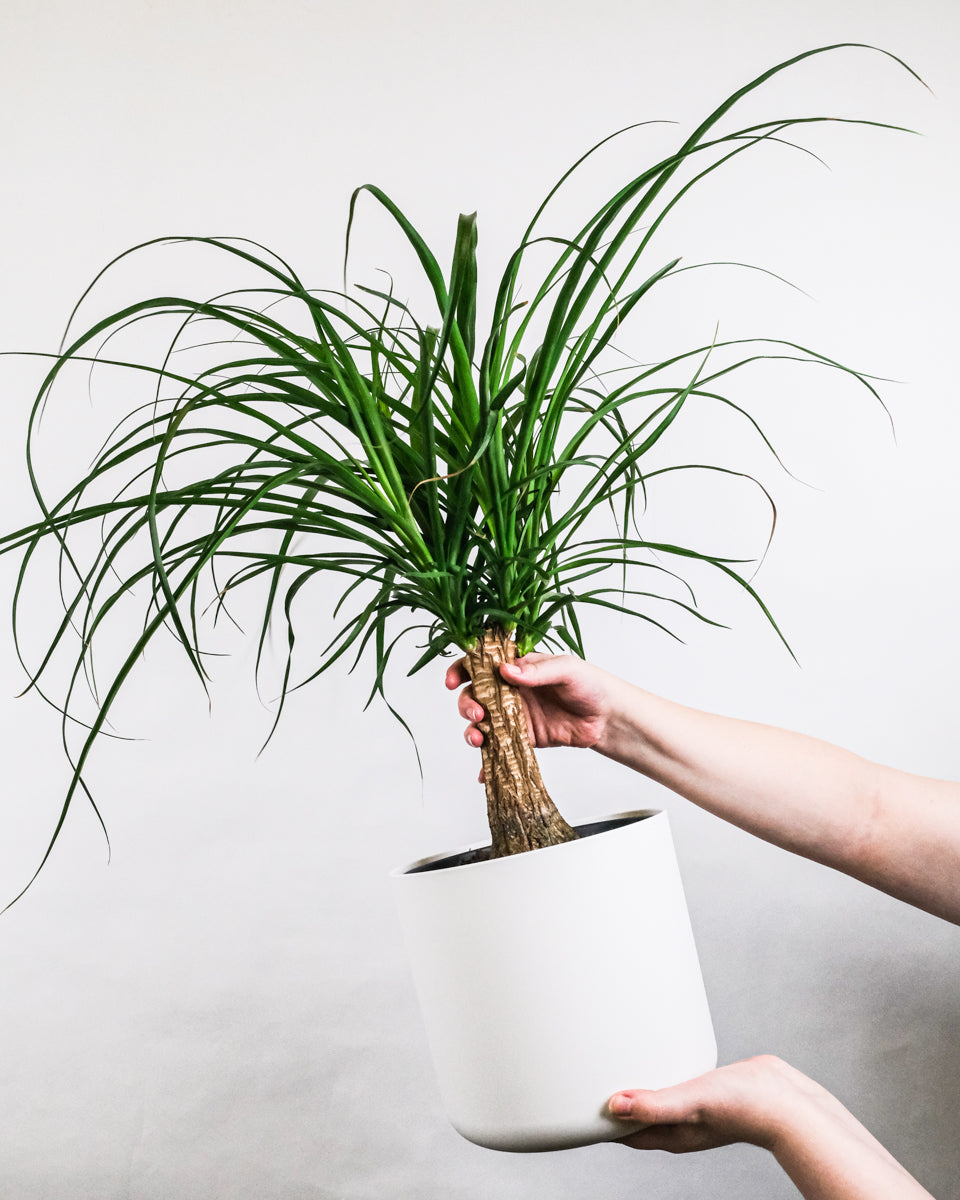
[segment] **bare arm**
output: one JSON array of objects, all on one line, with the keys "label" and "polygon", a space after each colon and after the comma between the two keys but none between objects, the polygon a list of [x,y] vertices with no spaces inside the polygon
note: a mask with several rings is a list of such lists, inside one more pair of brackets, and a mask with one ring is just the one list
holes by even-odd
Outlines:
[{"label": "bare arm", "polygon": [[763,1056],[724,1067],[669,1089],[620,1092],[610,1100],[610,1112],[625,1120],[644,1123],[647,1128],[622,1140],[636,1149],[658,1149],[680,1154],[738,1142],[749,1142],[769,1150],[806,1200],[930,1200],[929,1194],[830,1093],[778,1058]]},{"label": "bare arm", "polygon": [[[587,746],[644,774],[718,816],[777,845],[837,869],[934,914],[960,924],[960,784],[919,777],[867,761],[847,751],[804,735],[700,711],[660,698],[574,657],[532,654],[504,671],[505,678],[523,688],[534,744]],[[481,737],[474,723],[478,708],[467,690],[461,698],[461,712],[470,722],[466,740],[477,746]],[[462,681],[456,666],[446,677],[450,688]]]},{"label": "bare arm", "polygon": [[611,685],[611,710],[596,750],[645,774],[711,812],[772,843],[832,867],[941,917],[960,924],[960,784],[915,776],[865,760],[848,751],[807,736],[741,720],[699,712],[616,680]]}]

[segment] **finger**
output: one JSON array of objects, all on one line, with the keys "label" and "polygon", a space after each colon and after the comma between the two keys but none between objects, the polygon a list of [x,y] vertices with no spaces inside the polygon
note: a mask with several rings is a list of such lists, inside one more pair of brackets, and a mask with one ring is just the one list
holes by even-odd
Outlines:
[{"label": "finger", "polygon": [[479,748],[483,743],[483,733],[474,725],[470,725],[464,732],[464,738],[468,745],[474,748]]},{"label": "finger", "polygon": [[647,1125],[669,1125],[694,1121],[702,1112],[704,1101],[704,1080],[702,1076],[671,1087],[657,1090],[638,1089],[622,1091],[612,1096],[607,1106],[612,1115],[625,1120],[638,1122]]},{"label": "finger", "polygon": [[575,661],[568,655],[550,655],[534,652],[509,663],[503,663],[500,668],[502,676],[514,685],[532,687],[563,682],[569,678],[571,662]]},{"label": "finger", "polygon": [[459,687],[469,679],[464,659],[460,659],[447,668],[445,675],[445,685],[448,690],[454,690]]},{"label": "finger", "polygon": [[472,689],[468,686],[461,693],[458,703],[458,708],[461,716],[465,719],[474,723],[480,721],[484,715],[484,709],[474,700]]},{"label": "finger", "polygon": [[626,1137],[616,1140],[621,1144],[637,1150],[659,1150],[674,1154],[693,1152],[702,1150],[716,1143],[698,1128],[690,1125],[659,1125],[646,1128]]},{"label": "finger", "polygon": [[626,1122],[640,1123],[646,1126],[654,1125],[664,1121],[658,1101],[658,1091],[638,1090],[620,1091],[610,1098],[608,1105],[609,1112],[614,1116]]},{"label": "finger", "polygon": [[662,1087],[655,1091],[639,1087],[614,1094],[607,1103],[607,1108],[613,1116],[649,1126],[653,1124],[682,1124],[700,1120],[705,1105],[709,1103],[712,1081],[718,1072],[713,1071],[703,1075],[698,1075],[672,1087]]}]

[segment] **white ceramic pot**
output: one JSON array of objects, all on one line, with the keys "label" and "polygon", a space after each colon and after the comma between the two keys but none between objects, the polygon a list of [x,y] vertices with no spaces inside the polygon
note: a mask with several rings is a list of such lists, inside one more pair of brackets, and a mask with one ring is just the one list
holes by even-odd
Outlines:
[{"label": "white ceramic pot", "polygon": [[578,841],[497,860],[471,861],[471,852],[426,859],[393,873],[392,879],[443,1102],[451,1122],[464,1137],[482,1146],[511,1151],[557,1150],[613,1139],[631,1131],[606,1113],[606,1101],[617,1089],[665,1087],[700,1074],[716,1066],[716,1044],[666,813],[645,811],[624,814],[581,827]]}]

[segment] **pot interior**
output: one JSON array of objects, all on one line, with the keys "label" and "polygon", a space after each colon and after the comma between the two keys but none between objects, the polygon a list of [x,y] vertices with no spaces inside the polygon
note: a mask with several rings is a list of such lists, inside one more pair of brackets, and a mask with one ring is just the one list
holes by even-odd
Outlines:
[{"label": "pot interior", "polygon": [[[453,854],[421,863],[407,870],[404,874],[415,874],[446,869],[452,867],[465,866],[490,860],[490,845],[478,848],[472,848]],[[631,813],[575,826],[577,833],[583,838],[614,830],[647,818],[656,814],[651,812]]]}]

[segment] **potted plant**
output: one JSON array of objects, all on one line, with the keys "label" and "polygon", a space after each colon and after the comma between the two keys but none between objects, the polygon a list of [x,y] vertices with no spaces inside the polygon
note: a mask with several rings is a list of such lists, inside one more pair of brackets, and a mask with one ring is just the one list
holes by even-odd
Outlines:
[{"label": "potted plant", "polygon": [[[482,1144],[518,1150],[568,1146],[624,1134],[603,1112],[605,1097],[623,1085],[663,1086],[716,1064],[715,1043],[664,813],[627,813],[576,830],[558,811],[543,785],[518,696],[500,677],[499,664],[540,644],[584,652],[577,611],[593,605],[666,627],[662,613],[671,607],[704,621],[683,568],[703,564],[734,582],[781,633],[738,563],[701,549],[649,539],[642,530],[645,498],[667,474],[718,472],[745,479],[773,506],[763,485],[733,465],[653,461],[695,405],[722,405],[741,416],[750,437],[764,437],[754,419],[724,391],[728,376],[758,359],[800,360],[840,370],[876,396],[869,378],[809,349],[782,340],[710,338],[652,365],[609,359],[615,340],[622,350],[632,321],[685,266],[655,257],[658,229],[695,185],[738,156],[823,117],[781,119],[721,132],[725,115],[767,80],[828,46],[779,63],[728,97],[675,150],[636,173],[569,237],[545,231],[544,212],[570,172],[547,195],[506,264],[484,334],[478,334],[477,217],[460,216],[448,274],[396,203],[373,185],[357,189],[350,203],[347,249],[361,197],[383,206],[415,253],[436,307],[422,320],[386,285],[333,292],[310,290],[286,262],[255,243],[207,237],[160,239],[208,247],[257,274],[257,284],[204,301],[168,294],[138,300],[71,334],[50,365],[30,415],[26,456],[42,518],[0,539],[0,551],[23,555],[14,602],[14,636],[23,580],[41,546],[56,548],[66,611],[26,689],[40,690],[56,653],[79,638],[60,708],[73,774],[41,870],[79,792],[88,797],[84,769],[125,681],[160,630],[172,632],[205,689],[209,678],[201,636],[207,610],[228,611],[232,597],[259,584],[257,672],[271,627],[284,629],[288,646],[272,733],[289,693],[339,662],[373,658],[372,696],[383,696],[385,672],[399,641],[416,629],[422,638],[410,674],[459,647],[488,716],[483,754],[491,846],[398,871],[396,884],[443,1089],[457,1128]],[[54,503],[45,499],[34,473],[32,451],[38,420],[68,366],[120,367],[149,382],[149,391],[110,435],[87,472]],[[341,579],[337,627],[319,661],[294,678],[299,601],[321,574]],[[642,1001],[624,1033],[605,1013],[610,981],[627,973]],[[92,652],[113,625],[130,635],[117,667],[97,682]],[[139,336],[145,323],[173,330],[155,361],[124,354],[123,338]],[[88,724],[77,715],[78,693],[92,685],[96,710]],[[145,601],[142,622],[131,634],[123,616],[135,594]]]}]

